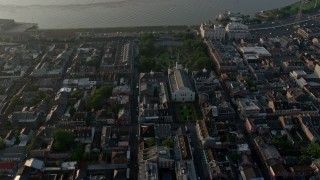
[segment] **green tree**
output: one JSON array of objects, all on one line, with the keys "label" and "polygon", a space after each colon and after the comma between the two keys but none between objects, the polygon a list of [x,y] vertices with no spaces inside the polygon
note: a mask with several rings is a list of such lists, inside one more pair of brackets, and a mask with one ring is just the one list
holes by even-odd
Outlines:
[{"label": "green tree", "polygon": [[139,40],[139,44],[140,50],[139,49],[140,56],[144,56],[149,57],[151,56],[153,51],[154,51],[154,36],[151,34],[145,34],[141,36]]},{"label": "green tree", "polygon": [[168,147],[173,148],[174,144],[173,140],[171,138],[168,138],[164,139],[161,143],[162,146],[164,146]]},{"label": "green tree", "polygon": [[49,103],[51,99],[52,98],[48,95],[46,95],[44,99],[43,98],[44,102]]},{"label": "green tree", "polygon": [[17,95],[13,96],[13,98],[11,99],[11,103],[14,105],[19,105],[23,104],[23,100],[18,96]]},{"label": "green tree", "polygon": [[86,63],[87,66],[96,67],[97,69],[100,65],[100,60],[98,59],[93,59],[87,62]]},{"label": "green tree", "polygon": [[112,87],[102,87],[98,89],[97,89],[93,96],[88,100],[87,105],[90,109],[95,108],[97,108],[102,105],[102,103],[106,102],[106,101],[112,94]]},{"label": "green tree", "polygon": [[308,152],[312,157],[317,159],[320,158],[320,147],[319,143],[312,142],[308,147],[307,150]]},{"label": "green tree", "polygon": [[81,160],[84,152],[84,144],[80,143],[77,143],[73,151],[71,158],[72,161],[77,161]]},{"label": "green tree", "polygon": [[73,143],[75,138],[75,135],[70,131],[65,130],[61,129],[56,129],[53,134],[54,141],[53,146],[55,150],[59,152],[69,150]]},{"label": "green tree", "polygon": [[308,145],[308,147],[302,149],[301,152],[300,158],[301,162],[301,164],[311,164],[309,163],[313,160],[311,159],[316,159],[320,158],[320,147],[319,143],[313,142],[312,143]]},{"label": "green tree", "polygon": [[81,97],[81,91],[77,89],[73,91],[72,90],[71,97],[73,98],[77,98],[77,99]]},{"label": "green tree", "polygon": [[139,62],[139,70],[142,72],[147,72],[151,71],[152,67],[153,69],[155,68],[155,64],[156,64],[154,60],[150,58],[149,58],[146,56],[142,55],[141,57],[140,55]]},{"label": "green tree", "polygon": [[155,138],[151,137],[153,138],[148,138],[150,139],[145,140],[146,145],[149,147],[151,147],[155,145]]},{"label": "green tree", "polygon": [[0,136],[0,150],[5,149],[6,146],[4,141]]},{"label": "green tree", "polygon": [[200,70],[204,68],[209,69],[211,69],[212,64],[211,60],[207,57],[203,56],[204,57],[201,57],[197,60],[196,60],[194,69],[195,67],[196,70]]},{"label": "green tree", "polygon": [[44,91],[39,90],[37,91],[38,95],[37,93],[37,99],[41,99],[40,100],[45,98],[46,96],[46,92]]}]

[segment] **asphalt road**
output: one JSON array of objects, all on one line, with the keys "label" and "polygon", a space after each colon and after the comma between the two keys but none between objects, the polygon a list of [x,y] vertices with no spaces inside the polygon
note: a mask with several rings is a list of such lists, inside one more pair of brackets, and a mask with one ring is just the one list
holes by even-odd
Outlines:
[{"label": "asphalt road", "polygon": [[[131,149],[129,169],[130,167],[130,179],[134,180],[138,179],[138,151],[138,142],[138,126],[139,128],[137,116],[136,107],[138,107],[138,103],[137,99],[138,95],[138,90],[136,89],[136,85],[138,82],[139,73],[138,73],[136,65],[136,61],[134,60],[135,54],[134,50],[132,53],[132,59],[133,57],[132,64],[132,68],[134,69],[133,74],[131,77],[131,88],[132,94],[130,98],[131,106],[131,118],[132,124],[131,122],[130,141],[130,147]],[[133,49],[135,49],[134,46]]]},{"label": "asphalt road", "polygon": [[[187,126],[189,131],[191,142],[191,146],[193,149],[193,157],[194,163],[198,177],[200,177],[201,180],[204,179],[202,180],[210,179],[207,177],[209,177],[205,164],[204,165],[203,149],[199,139],[198,138],[196,131],[196,125],[194,124],[188,124]],[[182,125],[181,128],[184,128],[184,125]]]}]

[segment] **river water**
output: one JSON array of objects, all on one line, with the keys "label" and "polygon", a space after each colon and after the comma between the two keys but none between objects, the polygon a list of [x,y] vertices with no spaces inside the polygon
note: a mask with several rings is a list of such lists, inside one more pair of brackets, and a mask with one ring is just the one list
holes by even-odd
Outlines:
[{"label": "river water", "polygon": [[219,12],[230,11],[253,15],[255,12],[285,6],[298,1],[296,0],[0,0],[0,18],[14,19],[18,22],[25,22],[38,23],[40,28],[79,28],[102,27],[116,27],[139,26],[170,25],[195,25],[215,18]]}]

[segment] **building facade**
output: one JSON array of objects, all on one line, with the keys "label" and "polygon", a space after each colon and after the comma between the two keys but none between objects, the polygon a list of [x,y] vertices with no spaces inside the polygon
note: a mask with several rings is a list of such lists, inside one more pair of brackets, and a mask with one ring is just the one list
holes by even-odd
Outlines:
[{"label": "building facade", "polygon": [[211,24],[203,23],[205,24],[201,24],[200,29],[200,34],[202,38],[208,38],[218,40],[225,40],[226,34],[226,30],[224,26],[220,25],[216,25],[209,23]]},{"label": "building facade", "polygon": [[242,24],[237,22],[232,22],[234,23],[229,23],[226,27],[226,32],[229,39],[237,40],[244,39],[248,38],[250,36],[250,32],[248,28],[248,26]]},{"label": "building facade", "polygon": [[168,69],[168,73],[169,83],[171,94],[172,101],[177,102],[193,102],[195,99],[195,93],[193,89],[187,73],[187,70],[184,70],[177,64],[175,68],[173,69]]}]

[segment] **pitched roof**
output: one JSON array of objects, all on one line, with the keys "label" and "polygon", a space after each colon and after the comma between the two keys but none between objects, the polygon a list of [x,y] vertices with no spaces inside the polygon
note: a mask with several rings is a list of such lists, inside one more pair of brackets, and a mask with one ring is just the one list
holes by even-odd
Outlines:
[{"label": "pitched roof", "polygon": [[193,89],[191,85],[191,83],[186,72],[180,69],[176,70],[174,70],[173,75],[172,73],[169,77],[171,85],[170,87],[172,88],[171,91],[174,92],[178,91],[178,90],[183,88],[187,88],[191,90]]},{"label": "pitched roof", "polygon": [[112,161],[121,159],[122,160],[126,160],[127,156],[127,153],[123,151],[112,151],[111,155],[111,159]]},{"label": "pitched roof", "polygon": [[39,170],[43,170],[44,166],[44,162],[40,160],[34,158],[30,158],[32,159],[28,159],[25,163],[25,166],[34,168]]}]

